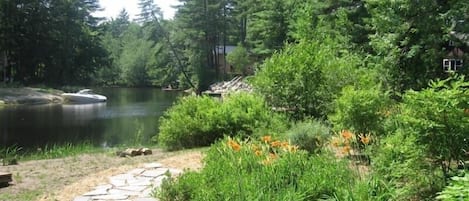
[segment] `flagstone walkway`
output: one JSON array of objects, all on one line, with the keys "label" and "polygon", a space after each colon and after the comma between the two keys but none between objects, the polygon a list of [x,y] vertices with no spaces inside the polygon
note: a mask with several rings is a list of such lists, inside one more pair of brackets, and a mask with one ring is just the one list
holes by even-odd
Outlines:
[{"label": "flagstone walkway", "polygon": [[159,163],[151,163],[149,164],[145,164],[142,168],[138,168],[131,170],[126,173],[112,176],[107,179],[109,183],[98,186],[93,190],[75,198],[74,201],[150,201],[157,201],[157,199],[152,197],[151,194],[153,190],[161,185],[164,178],[166,178],[168,174],[175,175],[182,173],[182,171],[178,169],[168,168],[163,167],[163,165]]}]

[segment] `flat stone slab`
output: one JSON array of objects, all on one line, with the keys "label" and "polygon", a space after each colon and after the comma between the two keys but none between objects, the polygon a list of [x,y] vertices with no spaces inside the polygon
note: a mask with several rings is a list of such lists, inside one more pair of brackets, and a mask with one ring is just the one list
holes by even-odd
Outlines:
[{"label": "flat stone slab", "polygon": [[86,196],[78,196],[80,197],[76,197],[73,201],[92,201],[91,198],[92,197]]},{"label": "flat stone slab", "polygon": [[151,170],[147,170],[141,174],[142,176],[149,177],[157,177],[163,175],[170,170],[165,168],[161,168],[159,169]]},{"label": "flat stone slab", "polygon": [[92,191],[91,191],[84,194],[84,196],[94,196],[105,195],[109,192],[106,191],[109,189],[97,189]]},{"label": "flat stone slab", "polygon": [[93,196],[92,199],[95,200],[125,200],[129,198],[129,196],[125,195],[115,195],[111,194],[109,195]]},{"label": "flat stone slab", "polygon": [[146,170],[142,168],[136,168],[138,169],[134,169],[128,172],[128,174],[134,175],[138,175],[144,172]]},{"label": "flat stone slab", "polygon": [[136,192],[140,193],[144,191],[147,187],[148,186],[137,186],[129,185],[131,186],[117,187],[118,190],[122,190]]},{"label": "flat stone slab", "polygon": [[144,164],[144,168],[149,169],[163,168],[162,167],[164,166],[160,163],[146,163],[148,164]]},{"label": "flat stone slab", "polygon": [[137,196],[141,194],[141,192],[133,191],[124,190],[116,189],[110,189],[109,191],[109,195],[117,195],[128,196],[126,197],[131,196]]},{"label": "flat stone slab", "polygon": [[134,199],[134,201],[160,201],[158,199],[154,198],[138,198]]}]

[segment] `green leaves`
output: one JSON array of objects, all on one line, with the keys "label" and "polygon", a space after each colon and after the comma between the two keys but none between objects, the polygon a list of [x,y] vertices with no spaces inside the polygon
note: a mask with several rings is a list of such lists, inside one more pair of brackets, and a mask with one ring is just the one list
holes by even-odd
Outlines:
[{"label": "green leaves", "polygon": [[159,143],[165,147],[172,150],[177,149],[206,146],[210,145],[225,135],[247,137],[251,136],[261,129],[272,131],[280,131],[285,128],[285,120],[279,115],[275,114],[265,105],[265,101],[258,96],[250,94],[241,93],[237,93],[224,98],[222,101],[205,96],[199,97],[191,96],[180,99],[177,104],[170,108],[161,119],[160,124],[160,134],[154,138]]},{"label": "green leaves", "polygon": [[304,41],[294,45],[290,45],[283,51],[273,55],[270,59],[267,59],[253,79],[253,86],[266,97],[267,101],[275,107],[291,111],[294,117],[299,118],[307,116],[324,117],[332,110],[332,100],[336,98],[344,86],[358,81],[360,77],[357,70],[359,63],[359,57],[351,53],[339,50],[342,46],[332,39],[326,39],[323,41]]}]

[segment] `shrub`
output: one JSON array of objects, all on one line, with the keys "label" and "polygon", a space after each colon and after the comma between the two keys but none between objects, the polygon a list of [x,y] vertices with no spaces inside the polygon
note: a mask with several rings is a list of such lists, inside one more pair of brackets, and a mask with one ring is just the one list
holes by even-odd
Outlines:
[{"label": "shrub", "polygon": [[169,149],[180,149],[186,147],[191,147],[207,145],[214,141],[216,139],[223,136],[223,133],[219,127],[217,131],[216,121],[222,115],[217,108],[221,108],[221,102],[220,102],[209,97],[203,97],[189,96],[182,98],[161,117],[159,129],[160,132],[157,138],[159,143]]},{"label": "shrub", "polygon": [[450,185],[446,186],[442,192],[438,193],[437,199],[445,201],[454,201],[465,200],[469,200],[469,172],[465,172],[465,176],[458,176],[452,177],[452,182],[451,180]]},{"label": "shrub", "polygon": [[318,121],[312,120],[307,120],[309,121],[304,121],[296,124],[287,132],[287,136],[291,143],[296,145],[300,148],[307,151],[311,153],[315,153],[321,150],[331,136],[329,127]]},{"label": "shrub", "polygon": [[340,97],[335,100],[335,113],[329,118],[334,125],[335,130],[339,130],[348,129],[355,133],[366,135],[370,134],[374,135],[383,134],[383,129],[382,125],[385,117],[385,108],[389,105],[390,101],[387,95],[378,88],[358,89],[350,86],[344,88]]},{"label": "shrub", "polygon": [[400,129],[384,137],[371,151],[373,154],[372,162],[373,176],[384,180],[394,190],[393,194],[394,200],[424,200],[430,198],[443,187],[443,179],[441,174],[435,166],[429,161],[425,152],[425,146],[417,143],[417,139],[415,133],[410,133]]},{"label": "shrub", "polygon": [[[285,141],[280,141],[270,136],[265,136],[258,140],[252,138],[244,141],[228,138],[217,143],[210,148],[206,156],[204,168],[199,172],[190,172],[184,174],[176,180],[166,180],[156,194],[160,200],[242,200],[328,200],[378,200],[370,193],[376,189],[363,187],[369,185],[364,182],[358,181],[355,174],[348,168],[346,163],[326,154],[316,155],[310,155]],[[359,183],[361,188],[355,187]]]},{"label": "shrub", "polygon": [[415,134],[416,143],[425,147],[426,156],[434,161],[441,169],[443,174],[448,177],[452,162],[463,159],[465,154],[464,150],[468,150],[468,145],[465,140],[469,134],[469,90],[467,90],[469,83],[465,82],[463,77],[456,77],[441,81],[430,82],[430,87],[421,91],[408,91],[404,96],[401,108],[401,113],[397,115],[396,120],[398,126],[410,134]]},{"label": "shrub", "polygon": [[292,111],[291,115],[295,118],[299,119],[310,116],[321,118],[325,117],[331,110],[331,103],[336,98],[343,86],[355,83],[360,76],[357,67],[361,61],[358,56],[346,51],[339,51],[340,45],[335,41],[331,39],[319,41],[303,41],[298,44],[292,45],[288,45],[282,52],[274,54],[271,58],[267,59],[255,76],[251,81],[255,89],[265,96],[267,101],[275,107],[285,109]]},{"label": "shrub", "polygon": [[285,125],[284,120],[280,116],[275,114],[265,105],[265,101],[258,96],[244,93],[237,93],[227,97],[222,101],[208,97],[201,97],[191,96],[182,98],[172,107],[167,111],[161,119],[159,128],[160,132],[158,136],[154,138],[163,146],[171,150],[203,146],[207,146],[226,135],[231,136],[240,135],[244,137],[253,135],[257,130],[282,129]]}]

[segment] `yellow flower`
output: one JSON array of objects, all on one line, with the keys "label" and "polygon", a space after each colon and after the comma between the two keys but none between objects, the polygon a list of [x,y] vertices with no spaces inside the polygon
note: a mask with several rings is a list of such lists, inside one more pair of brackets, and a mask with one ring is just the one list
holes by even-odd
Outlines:
[{"label": "yellow flower", "polygon": [[241,145],[235,141],[230,139],[228,142],[228,145],[235,151],[239,151],[241,149]]},{"label": "yellow flower", "polygon": [[353,133],[348,130],[343,130],[341,133],[342,137],[347,140],[351,139],[353,137]]},{"label": "yellow flower", "polygon": [[271,136],[267,135],[265,136],[264,136],[261,138],[263,142],[268,143],[271,141]]}]

